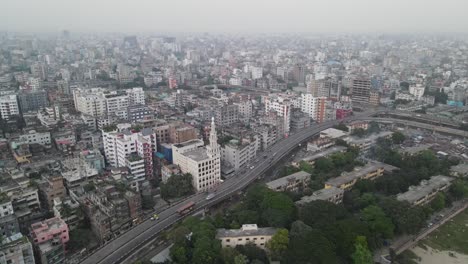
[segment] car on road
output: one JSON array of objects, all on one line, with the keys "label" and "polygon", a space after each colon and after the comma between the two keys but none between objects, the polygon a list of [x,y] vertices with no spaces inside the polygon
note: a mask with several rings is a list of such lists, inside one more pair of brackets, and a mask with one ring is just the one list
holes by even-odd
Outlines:
[{"label": "car on road", "polygon": [[216,195],[216,193],[209,193],[205,199],[208,200],[209,200],[213,199]]},{"label": "car on road", "polygon": [[154,215],[150,218],[152,221],[156,220],[160,219],[159,218],[158,214],[152,214]]},{"label": "car on road", "polygon": [[254,169],[255,167],[256,166],[251,166],[250,169]]}]

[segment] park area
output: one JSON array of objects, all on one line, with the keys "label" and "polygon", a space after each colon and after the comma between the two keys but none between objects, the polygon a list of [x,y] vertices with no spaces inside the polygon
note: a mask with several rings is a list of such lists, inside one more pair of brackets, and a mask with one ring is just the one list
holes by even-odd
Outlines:
[{"label": "park area", "polygon": [[417,263],[432,264],[440,263],[449,264],[457,264],[468,263],[468,209],[467,209],[439,228],[432,233],[426,238],[420,242],[418,246],[410,251],[405,251],[402,255],[403,259],[400,263],[405,264]]}]

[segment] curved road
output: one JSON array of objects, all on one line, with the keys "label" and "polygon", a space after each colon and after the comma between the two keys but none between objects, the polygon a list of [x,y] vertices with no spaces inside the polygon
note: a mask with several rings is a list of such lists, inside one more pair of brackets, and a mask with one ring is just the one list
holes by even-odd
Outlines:
[{"label": "curved road", "polygon": [[[377,112],[358,112],[353,116],[344,120],[336,120],[324,122],[302,130],[286,138],[279,141],[263,153],[259,153],[256,159],[249,166],[255,167],[242,175],[238,175],[229,178],[219,185],[217,192],[217,196],[210,200],[206,200],[206,194],[202,193],[192,196],[180,203],[172,206],[159,213],[159,220],[155,221],[146,220],[140,224],[106,244],[88,256],[80,263],[85,264],[110,264],[119,263],[134,252],[138,248],[142,247],[162,231],[184,218],[180,216],[176,213],[177,209],[183,204],[190,200],[196,203],[195,211],[211,206],[228,198],[246,187],[252,182],[282,159],[286,155],[301,143],[323,130],[331,127],[343,121],[364,120],[382,120],[392,121],[392,119],[380,118],[371,118],[369,117]],[[267,154],[267,158],[262,157]]]}]

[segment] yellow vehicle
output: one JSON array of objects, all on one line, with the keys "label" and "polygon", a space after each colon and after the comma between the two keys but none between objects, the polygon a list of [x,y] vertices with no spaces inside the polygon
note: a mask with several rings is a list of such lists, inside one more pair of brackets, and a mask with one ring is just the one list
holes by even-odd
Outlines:
[{"label": "yellow vehicle", "polygon": [[154,214],[153,215],[151,218],[152,221],[160,219],[159,218],[158,213],[157,215],[156,213]]}]

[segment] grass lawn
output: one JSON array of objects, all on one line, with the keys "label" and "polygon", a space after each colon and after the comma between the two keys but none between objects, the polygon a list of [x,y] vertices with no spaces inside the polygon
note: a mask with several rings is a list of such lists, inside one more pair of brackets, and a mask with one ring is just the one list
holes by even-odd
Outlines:
[{"label": "grass lawn", "polygon": [[433,232],[426,238],[421,242],[424,244],[434,249],[440,250],[451,251],[455,251],[462,254],[468,255],[468,209],[467,209],[458,215]]}]

